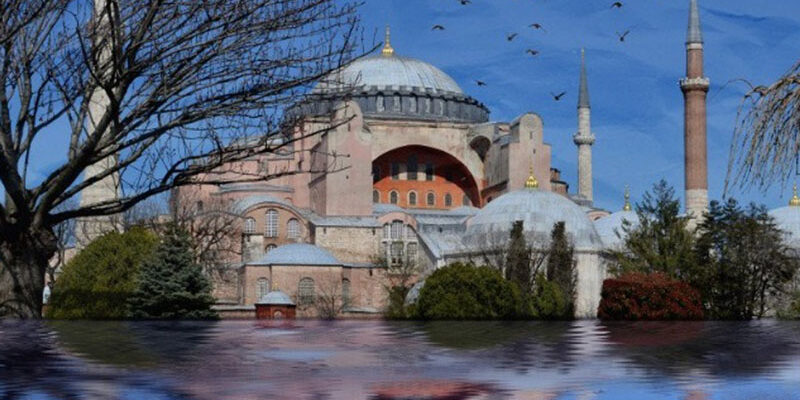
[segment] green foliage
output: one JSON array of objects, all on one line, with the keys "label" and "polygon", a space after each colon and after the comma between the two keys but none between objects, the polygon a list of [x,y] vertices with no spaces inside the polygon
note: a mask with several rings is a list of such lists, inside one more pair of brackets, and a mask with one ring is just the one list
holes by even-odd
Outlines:
[{"label": "green foliage", "polygon": [[800,290],[797,290],[791,293],[787,307],[778,311],[778,318],[785,319],[800,320]]},{"label": "green foliage", "polygon": [[547,271],[547,281],[555,285],[560,293],[561,299],[558,303],[562,306],[560,315],[549,315],[543,318],[560,318],[565,319],[572,318],[574,314],[574,306],[576,294],[577,278],[576,264],[574,260],[574,248],[568,240],[565,228],[565,223],[562,221],[554,224],[551,234],[551,244],[548,252]]},{"label": "green foliage", "polygon": [[388,303],[383,316],[388,319],[404,319],[410,316],[408,308],[405,304],[405,300],[410,288],[405,286],[395,286],[386,288],[388,295]]},{"label": "green foliage", "polygon": [[687,272],[696,269],[696,260],[693,253],[694,243],[694,233],[687,228],[688,218],[680,215],[680,202],[675,197],[674,189],[663,180],[653,186],[652,192],[645,193],[642,202],[636,205],[636,212],[640,221],[638,226],[634,227],[627,221],[623,224],[622,233],[626,238],[624,250],[611,252],[610,256],[616,262],[611,271],[618,274],[630,272],[652,273],[659,272],[673,278],[684,279]]},{"label": "green foliage", "polygon": [[193,256],[190,238],[186,232],[171,226],[165,234],[155,252],[142,266],[136,289],[128,300],[130,316],[134,318],[161,319],[200,319],[217,318],[216,313],[209,308],[215,302],[211,292],[211,285]]},{"label": "green foliage", "polygon": [[455,263],[435,271],[429,276],[420,292],[416,307],[416,318],[430,320],[473,320],[512,319],[519,318],[523,312],[522,307],[524,303],[518,287],[514,284],[505,280],[498,270],[487,267],[476,267],[470,264]]},{"label": "green foliage", "polygon": [[535,292],[530,297],[530,306],[529,317],[536,319],[546,319],[550,320],[557,319],[567,319],[572,318],[572,305],[567,302],[567,297],[557,282],[547,279],[544,274],[538,274],[536,278]]},{"label": "green foliage", "polygon": [[716,319],[747,319],[763,317],[775,299],[782,295],[783,289],[794,277],[798,269],[798,261],[790,255],[789,250],[782,242],[782,235],[764,206],[750,205],[743,209],[733,198],[723,204],[716,201],[711,202],[709,209],[699,227],[700,235],[697,242],[696,253],[700,266],[688,278],[689,282],[701,289],[709,316]]},{"label": "green foliage", "polygon": [[533,274],[531,270],[531,249],[527,244],[524,236],[523,221],[515,221],[512,226],[505,268],[505,275],[506,279],[516,284],[524,295],[529,294],[533,288]]},{"label": "green foliage", "polygon": [[124,233],[111,232],[95,240],[69,261],[56,281],[50,301],[47,316],[56,319],[120,319],[126,316],[126,302],[136,286],[136,279],[142,262],[150,256],[157,244],[157,236],[148,230],[135,227]]}]

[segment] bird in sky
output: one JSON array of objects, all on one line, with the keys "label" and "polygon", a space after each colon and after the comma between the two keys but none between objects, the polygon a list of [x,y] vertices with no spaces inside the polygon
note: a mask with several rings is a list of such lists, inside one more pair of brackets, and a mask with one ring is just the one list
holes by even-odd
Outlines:
[{"label": "bird in sky", "polygon": [[459,0],[461,5],[466,5],[471,4],[471,1],[469,0]]},{"label": "bird in sky", "polygon": [[512,33],[508,35],[507,36],[507,41],[509,41],[509,42],[514,40],[517,35],[518,37],[518,33]]},{"label": "bird in sky", "polygon": [[555,101],[560,101],[562,97],[566,94],[566,92],[562,92],[558,94],[556,94],[552,92],[550,92],[551,96],[553,97]]},{"label": "bird in sky", "polygon": [[441,25],[437,24],[432,27],[432,30],[445,30],[445,27]]},{"label": "bird in sky", "polygon": [[534,24],[530,24],[529,27],[534,29],[546,31],[540,23],[532,23]]},{"label": "bird in sky", "polygon": [[625,39],[630,32],[630,30],[626,30],[626,31],[620,34],[621,33],[617,32],[616,33],[618,36],[620,42],[625,42]]},{"label": "bird in sky", "polygon": [[530,56],[535,56],[539,54],[539,51],[534,49],[530,49],[530,48],[526,50],[526,53],[532,55]]},{"label": "bird in sky", "polygon": [[475,80],[476,85],[479,86],[486,86],[488,85],[484,82],[480,80]]},{"label": "bird in sky", "polygon": [[615,1],[611,6],[611,8],[621,8],[623,7],[623,3],[620,1]]}]

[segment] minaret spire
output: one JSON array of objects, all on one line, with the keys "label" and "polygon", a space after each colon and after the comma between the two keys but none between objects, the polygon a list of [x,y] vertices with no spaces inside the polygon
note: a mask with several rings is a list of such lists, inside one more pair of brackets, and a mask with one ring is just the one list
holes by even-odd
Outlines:
[{"label": "minaret spire", "polygon": [[585,50],[581,48],[581,60],[580,83],[578,105],[578,132],[573,136],[573,140],[578,148],[578,194],[581,199],[591,205],[593,201],[592,154],[591,147],[595,141],[595,138],[591,131],[591,110],[589,98],[588,81],[586,70],[585,55]]},{"label": "minaret spire", "polygon": [[706,103],[710,82],[708,78],[704,76],[704,49],[697,0],[690,0],[689,9],[689,22],[686,46],[686,77],[680,80],[680,85],[685,101],[685,126],[684,130],[685,150],[685,199],[686,209],[693,221],[697,221],[708,207],[707,148],[707,118]]}]

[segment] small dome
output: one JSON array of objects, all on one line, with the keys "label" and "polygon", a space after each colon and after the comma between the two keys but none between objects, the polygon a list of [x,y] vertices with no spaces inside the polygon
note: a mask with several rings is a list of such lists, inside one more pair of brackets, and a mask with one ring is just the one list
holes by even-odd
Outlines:
[{"label": "small dome", "polygon": [[623,228],[623,221],[627,221],[634,227],[638,226],[640,222],[638,215],[633,211],[619,211],[599,219],[594,222],[595,228],[603,243],[605,249],[616,250],[621,249],[624,245],[625,241]]},{"label": "small dome", "polygon": [[488,204],[469,221],[465,241],[472,246],[479,246],[487,240],[508,240],[513,222],[522,220],[527,238],[544,244],[549,242],[551,232],[555,223],[563,221],[569,238],[578,251],[595,251],[602,248],[602,243],[591,221],[581,207],[563,196],[552,192],[531,188],[527,188],[502,195]]},{"label": "small dome", "polygon": [[339,266],[343,264],[326,250],[310,244],[297,243],[280,246],[270,251],[260,259],[256,261],[247,263],[253,265],[279,265],[322,266]]},{"label": "small dome", "polygon": [[784,232],[784,236],[785,244],[794,249],[800,249],[800,207],[796,206],[789,206],[779,208],[769,211],[769,215],[774,219],[778,228]]},{"label": "small dome", "polygon": [[315,91],[336,91],[341,88],[354,86],[367,88],[374,87],[381,88],[407,86],[409,89],[416,88],[422,91],[431,90],[435,93],[448,93],[463,94],[462,90],[452,78],[435,66],[416,59],[392,55],[373,55],[356,60],[316,86]]},{"label": "small dome", "polygon": [[287,294],[281,291],[271,291],[262,297],[256,304],[267,305],[296,305]]}]

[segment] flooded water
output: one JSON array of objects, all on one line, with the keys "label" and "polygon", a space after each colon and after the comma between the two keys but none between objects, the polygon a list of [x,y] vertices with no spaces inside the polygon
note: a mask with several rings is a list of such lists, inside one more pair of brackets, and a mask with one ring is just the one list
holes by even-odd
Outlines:
[{"label": "flooded water", "polygon": [[475,399],[800,399],[800,322],[769,322],[604,323],[596,321],[558,322],[453,322],[419,323],[371,321],[298,321],[282,324],[251,321],[187,322],[28,322],[0,321],[0,399]]}]

